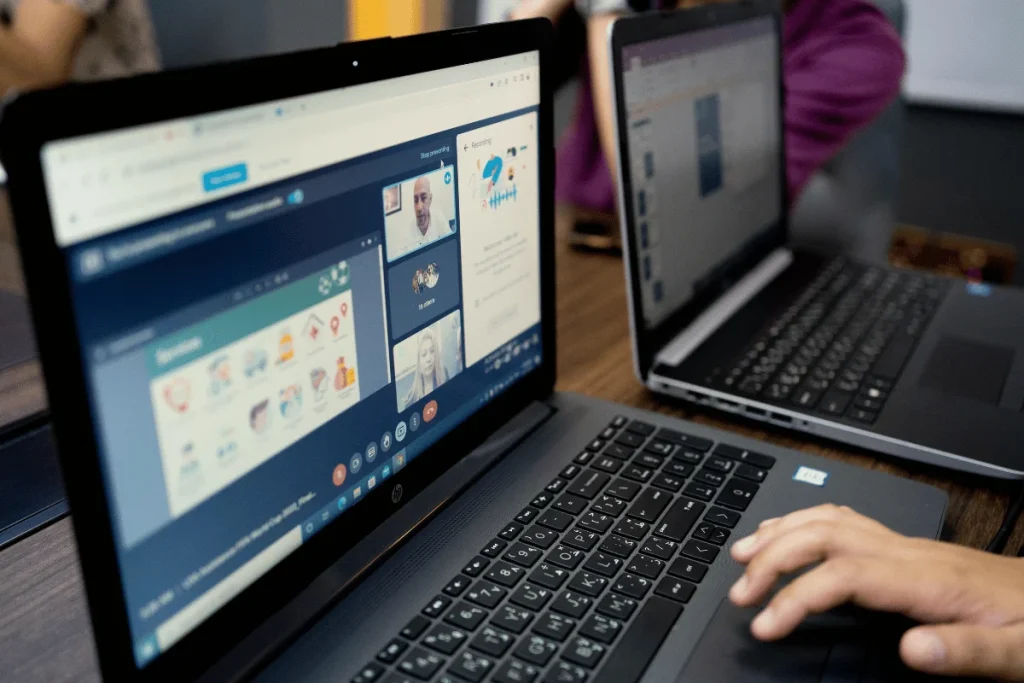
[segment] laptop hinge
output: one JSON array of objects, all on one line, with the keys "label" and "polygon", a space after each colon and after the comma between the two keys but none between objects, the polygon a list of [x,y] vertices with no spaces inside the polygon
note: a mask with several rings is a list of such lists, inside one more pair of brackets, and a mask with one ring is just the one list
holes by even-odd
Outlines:
[{"label": "laptop hinge", "polygon": [[695,350],[739,310],[751,300],[790,265],[795,258],[789,249],[779,248],[766,257],[744,277],[721,296],[656,355],[656,362],[671,366],[677,366]]}]

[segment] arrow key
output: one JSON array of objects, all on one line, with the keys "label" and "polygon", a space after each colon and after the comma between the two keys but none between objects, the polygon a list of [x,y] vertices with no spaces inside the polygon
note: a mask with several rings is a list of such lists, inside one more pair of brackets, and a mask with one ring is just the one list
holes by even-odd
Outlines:
[{"label": "arrow key", "polygon": [[720,548],[698,540],[691,539],[684,544],[681,551],[681,555],[703,562],[710,564],[717,556]]}]

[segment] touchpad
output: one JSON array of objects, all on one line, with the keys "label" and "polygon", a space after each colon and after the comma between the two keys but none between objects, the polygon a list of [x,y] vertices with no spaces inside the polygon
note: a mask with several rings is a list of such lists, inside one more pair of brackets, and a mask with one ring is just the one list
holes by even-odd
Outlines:
[{"label": "touchpad", "polygon": [[677,683],[812,683],[858,683],[862,681],[901,682],[918,680],[919,676],[902,665],[898,657],[898,640],[911,624],[904,619],[851,608],[843,608],[810,618],[790,637],[774,643],[763,643],[753,638],[748,627],[758,610],[736,608],[727,599],[722,602]]},{"label": "touchpad", "polygon": [[996,346],[950,337],[942,337],[933,351],[923,371],[919,385],[961,397],[972,398],[993,405],[998,405],[1005,384],[1014,360],[1014,349]]}]

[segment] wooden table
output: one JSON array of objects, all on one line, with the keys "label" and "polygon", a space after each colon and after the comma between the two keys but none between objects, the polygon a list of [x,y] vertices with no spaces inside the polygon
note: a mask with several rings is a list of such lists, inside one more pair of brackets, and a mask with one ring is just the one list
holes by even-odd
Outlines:
[{"label": "wooden table", "polygon": [[[986,480],[951,474],[937,469],[878,459],[866,453],[768,429],[762,426],[695,412],[677,405],[670,405],[645,390],[633,376],[626,315],[624,281],[621,260],[611,256],[573,252],[560,239],[557,253],[559,389],[584,393],[693,420],[823,456],[933,484],[949,492],[951,498],[944,537],[952,541],[981,548],[999,526],[1010,496],[1010,487]],[[65,519],[0,552],[0,681],[38,682],[87,681],[99,680],[70,521]],[[0,377],[0,420],[7,420],[27,408],[40,408],[45,401],[38,365],[29,362]],[[0,215],[0,286],[21,290],[15,250],[10,243],[5,200]],[[1019,523],[1008,547],[1014,551],[1024,540],[1024,522]],[[565,216],[559,222],[564,232]]]}]

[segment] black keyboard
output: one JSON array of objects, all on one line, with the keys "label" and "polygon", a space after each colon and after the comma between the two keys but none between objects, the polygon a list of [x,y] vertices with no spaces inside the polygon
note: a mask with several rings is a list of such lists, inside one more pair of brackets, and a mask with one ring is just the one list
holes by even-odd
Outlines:
[{"label": "black keyboard", "polygon": [[533,500],[442,587],[437,595],[352,679],[352,683],[480,683],[630,683],[638,681],[726,542],[775,462],[772,457],[619,416],[588,444]]},{"label": "black keyboard", "polygon": [[812,284],[782,316],[769,325],[719,382],[738,394],[868,424],[875,422],[914,347],[946,294],[949,284],[945,279],[915,273],[855,264],[839,259],[831,263]]}]

